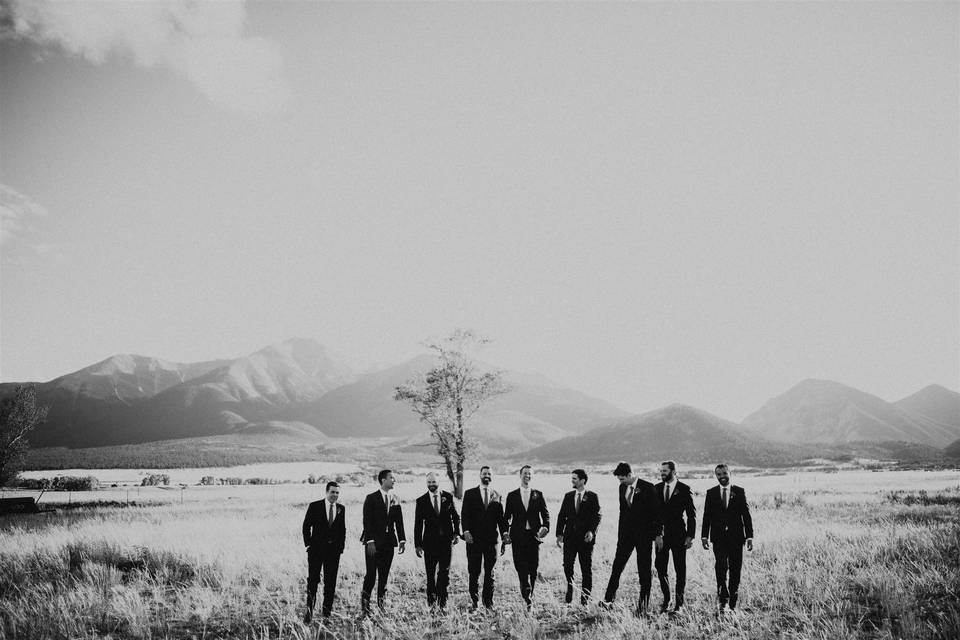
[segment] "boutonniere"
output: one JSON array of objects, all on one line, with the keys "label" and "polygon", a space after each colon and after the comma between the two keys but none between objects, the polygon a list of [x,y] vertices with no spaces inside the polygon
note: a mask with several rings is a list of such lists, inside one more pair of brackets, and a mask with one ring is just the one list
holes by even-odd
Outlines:
[{"label": "boutonniere", "polygon": [[396,496],[391,494],[389,497],[388,502],[389,500],[388,508],[394,508],[392,507],[397,506],[401,505],[399,500]]},{"label": "boutonniere", "polygon": [[492,503],[496,502],[500,502],[500,495],[497,491],[493,490],[490,494],[490,498],[489,502]]},{"label": "boutonniere", "polygon": [[586,494],[585,493],[581,499],[581,503],[585,502],[589,500],[589,496]]}]

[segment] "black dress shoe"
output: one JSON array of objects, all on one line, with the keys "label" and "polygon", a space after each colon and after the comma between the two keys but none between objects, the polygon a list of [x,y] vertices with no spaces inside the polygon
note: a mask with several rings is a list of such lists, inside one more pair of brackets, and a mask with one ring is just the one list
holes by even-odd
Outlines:
[{"label": "black dress shoe", "polygon": [[572,603],[573,597],[573,589],[569,587],[568,587],[566,591],[565,598],[565,603],[569,604]]},{"label": "black dress shoe", "polygon": [[666,613],[669,609],[669,605],[670,601],[668,600],[664,600],[660,608],[660,613]]},{"label": "black dress shoe", "polygon": [[736,608],[738,599],[738,594],[731,594],[729,600],[729,608],[730,610],[734,610]]},{"label": "black dress shoe", "polygon": [[312,620],[312,615],[310,611],[307,611],[305,615],[304,614],[303,622],[306,624],[310,624]]}]

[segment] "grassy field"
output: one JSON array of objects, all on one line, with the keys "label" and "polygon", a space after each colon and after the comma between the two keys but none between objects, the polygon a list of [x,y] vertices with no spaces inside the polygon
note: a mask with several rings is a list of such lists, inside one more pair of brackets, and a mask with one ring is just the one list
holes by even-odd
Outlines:
[{"label": "grassy field", "polygon": [[[688,555],[687,612],[676,618],[635,619],[630,610],[637,597],[635,565],[627,566],[619,596],[622,607],[606,613],[595,606],[567,608],[561,601],[564,588],[559,549],[552,542],[541,549],[541,575],[532,616],[523,610],[509,551],[497,564],[496,612],[467,614],[466,565],[462,543],[455,548],[451,580],[451,607],[445,617],[434,616],[426,609],[422,563],[411,550],[394,561],[386,616],[356,622],[364,564],[359,542],[361,497],[374,487],[344,487],[348,514],[348,548],[342,559],[334,617],[326,624],[302,625],[306,562],[299,531],[306,504],[322,494],[317,485],[280,485],[273,487],[194,487],[182,492],[147,488],[126,507],[120,490],[73,495],[56,513],[0,518],[0,638],[449,638],[647,637],[652,638],[959,638],[960,626],[960,472],[911,472],[893,471],[734,476],[734,482],[745,487],[753,506],[757,545],[754,553],[745,555],[740,614],[716,617],[712,553],[696,546]],[[594,583],[599,590],[606,584],[615,543],[616,487],[613,477],[595,474],[588,485],[602,496],[604,515],[594,559]],[[568,484],[566,475],[538,474],[533,481],[551,500],[552,517]],[[413,499],[423,491],[423,477],[407,474],[398,485],[408,527],[412,527]],[[691,479],[699,512],[710,479]],[[515,487],[515,477],[498,476],[496,484],[502,491]],[[114,506],[77,506],[84,500],[115,500]],[[652,604],[660,603],[655,577]]]}]

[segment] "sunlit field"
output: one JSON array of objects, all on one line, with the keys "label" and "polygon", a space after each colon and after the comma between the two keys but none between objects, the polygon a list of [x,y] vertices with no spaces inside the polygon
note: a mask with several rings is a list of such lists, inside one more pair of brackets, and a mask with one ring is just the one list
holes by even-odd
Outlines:
[{"label": "sunlit field", "polygon": [[[359,536],[362,497],[375,486],[344,486],[343,499],[348,511],[348,547],[342,559],[333,618],[303,625],[306,558],[299,531],[307,502],[322,498],[322,485],[229,486],[126,489],[65,494],[46,494],[40,503],[58,504],[56,513],[0,517],[0,634],[5,638],[301,638],[329,637],[466,638],[633,637],[656,638],[959,638],[960,631],[960,472],[852,472],[735,476],[733,482],[746,488],[757,534],[754,553],[745,553],[740,612],[717,617],[712,554],[696,545],[688,554],[687,610],[678,616],[634,617],[638,588],[634,562],[625,571],[614,610],[564,605],[561,557],[552,532],[541,550],[540,576],[531,614],[524,611],[509,549],[497,565],[495,611],[469,614],[464,546],[456,546],[451,574],[451,603],[445,616],[427,610],[422,565],[412,550],[413,501],[423,490],[423,477],[404,473],[398,485],[411,546],[394,560],[386,612],[358,622],[363,556]],[[606,585],[616,541],[616,480],[595,471],[588,485],[603,501],[603,517],[594,558],[594,585],[599,592]],[[569,484],[567,474],[539,474],[533,481],[549,498],[552,519]],[[699,513],[710,478],[690,479]],[[494,483],[502,492],[516,487],[516,477],[500,475]],[[660,595],[655,576],[650,609],[658,610]],[[87,501],[109,501],[108,506],[84,506]]]}]

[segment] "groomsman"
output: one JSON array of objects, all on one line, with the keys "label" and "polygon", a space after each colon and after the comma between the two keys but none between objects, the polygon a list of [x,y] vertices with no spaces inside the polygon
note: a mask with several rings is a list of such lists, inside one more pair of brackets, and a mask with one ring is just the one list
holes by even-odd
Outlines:
[{"label": "groomsman", "polygon": [[529,464],[520,468],[520,487],[507,494],[505,513],[505,519],[509,524],[509,531],[504,538],[504,542],[512,545],[513,560],[518,575],[522,597],[529,609],[532,605],[532,596],[537,577],[539,564],[539,546],[549,531],[549,515],[543,493],[530,487],[533,472]]},{"label": "groomsman", "polygon": [[395,481],[391,470],[385,469],[378,473],[379,489],[366,496],[363,507],[363,527],[361,541],[365,546],[366,571],[362,587],[361,600],[361,608],[363,616],[369,614],[371,593],[375,582],[377,586],[378,607],[384,609],[387,580],[394,556],[394,548],[399,546],[399,554],[405,551],[405,539],[403,518],[400,502],[391,492]]},{"label": "groomsman", "polygon": [[487,465],[480,468],[480,485],[467,490],[464,494],[461,511],[461,520],[468,564],[469,592],[473,605],[471,610],[476,610],[479,598],[479,577],[482,565],[484,575],[482,594],[482,602],[486,608],[491,609],[493,605],[494,579],[494,568],[497,561],[497,546],[500,534],[506,532],[506,525],[501,497],[491,486],[492,478],[491,470]]},{"label": "groomsman", "polygon": [[563,550],[563,569],[567,584],[565,599],[566,604],[572,603],[573,593],[574,562],[578,557],[582,576],[581,605],[587,605],[592,589],[592,555],[596,539],[596,532],[601,520],[601,511],[598,497],[594,492],[584,490],[588,477],[584,469],[575,469],[570,477],[573,490],[565,495],[558,515],[556,529],[557,543]]},{"label": "groomsman", "polygon": [[452,546],[458,542],[460,531],[460,518],[455,508],[452,494],[438,489],[438,483],[435,474],[429,473],[426,480],[427,492],[416,500],[414,538],[417,557],[424,557],[426,572],[426,588],[428,605],[433,606],[435,602],[440,609],[444,609],[447,599]]},{"label": "groomsman", "polygon": [[302,527],[303,539],[308,559],[308,571],[306,611],[303,622],[310,624],[322,570],[323,578],[323,590],[322,617],[329,617],[335,596],[336,582],[340,558],[345,546],[345,507],[337,503],[340,489],[337,482],[327,482],[326,487],[326,499],[309,503]]},{"label": "groomsman", "polygon": [[655,564],[663,596],[662,613],[668,611],[670,600],[670,592],[668,576],[668,556],[672,554],[676,580],[676,588],[674,612],[679,612],[684,604],[684,593],[686,578],[686,551],[692,546],[696,531],[696,513],[690,487],[677,479],[676,462],[669,460],[661,463],[661,482],[654,487],[664,528],[663,547],[656,552]]},{"label": "groomsman", "polygon": [[[730,484],[729,470],[726,464],[718,464],[714,470],[719,484],[706,492],[701,534],[703,549],[709,549],[708,536],[713,545],[719,604],[721,612],[728,603],[730,610],[734,610],[737,604],[744,543],[750,552],[753,548],[753,525],[745,493],[741,487]],[[729,585],[727,581],[727,573],[729,569]]]},{"label": "groomsman", "polygon": [[636,551],[640,590],[637,614],[646,616],[651,588],[651,548],[654,540],[658,551],[663,547],[663,529],[653,484],[633,476],[630,465],[621,461],[613,472],[619,481],[619,498],[620,510],[617,545],[610,577],[603,602],[608,605],[615,600],[621,575],[632,553]]}]

